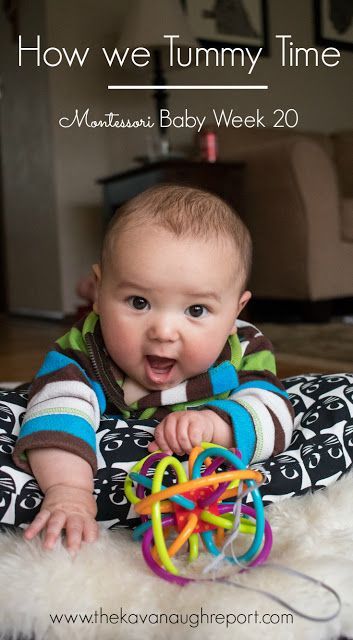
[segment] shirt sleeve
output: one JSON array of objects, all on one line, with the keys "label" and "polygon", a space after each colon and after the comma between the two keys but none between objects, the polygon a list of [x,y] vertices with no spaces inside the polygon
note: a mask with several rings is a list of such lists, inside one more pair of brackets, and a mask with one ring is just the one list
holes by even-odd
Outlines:
[{"label": "shirt sleeve", "polygon": [[[89,357],[77,345],[77,329],[72,347],[64,349],[60,346],[60,339],[53,349],[47,353],[42,366],[31,384],[27,409],[13,453],[13,460],[18,467],[31,474],[31,470],[26,453],[29,449],[55,447],[74,453],[85,459],[91,466],[94,474],[97,469],[96,446],[96,434],[100,421],[100,417],[105,409],[105,397],[100,383],[95,380],[90,369]],[[64,338],[67,347],[72,340],[69,331]]]},{"label": "shirt sleeve", "polygon": [[242,352],[242,356],[238,374],[238,384],[230,393],[228,399],[218,400],[213,400],[207,403],[207,407],[216,411],[230,423],[233,429],[235,445],[241,452],[243,461],[247,464],[262,461],[285,450],[290,445],[294,424],[294,410],[284,386],[277,377],[272,344],[258,329],[249,323],[239,322],[238,336]]}]

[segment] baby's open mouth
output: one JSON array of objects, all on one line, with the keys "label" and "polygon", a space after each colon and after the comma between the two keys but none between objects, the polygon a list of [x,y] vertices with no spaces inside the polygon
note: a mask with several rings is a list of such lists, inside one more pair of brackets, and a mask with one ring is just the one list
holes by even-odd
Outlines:
[{"label": "baby's open mouth", "polygon": [[163,384],[168,382],[171,373],[177,360],[168,358],[152,355],[146,355],[146,374],[149,381],[158,384]]},{"label": "baby's open mouth", "polygon": [[172,359],[158,356],[151,355],[147,355],[146,357],[149,364],[152,369],[156,371],[160,371],[164,372],[169,369],[174,365],[176,359]]}]

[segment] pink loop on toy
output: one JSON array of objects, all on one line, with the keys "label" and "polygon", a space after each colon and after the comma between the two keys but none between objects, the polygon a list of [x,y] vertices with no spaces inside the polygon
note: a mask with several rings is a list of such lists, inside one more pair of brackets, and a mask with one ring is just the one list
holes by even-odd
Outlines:
[{"label": "pink loop on toy", "polygon": [[[213,460],[210,464],[204,471],[202,475],[203,478],[203,476],[207,476],[211,474],[224,462],[224,458],[220,456],[218,457],[213,459]],[[232,465],[227,465],[230,466]]]},{"label": "pink loop on toy", "polygon": [[[200,508],[204,508],[217,501],[218,499],[226,489],[229,483],[225,482],[220,484],[218,488],[213,491],[210,495],[198,501],[198,505]],[[224,457],[218,456],[220,457],[215,458],[209,466],[202,475],[202,477],[207,476],[214,472],[224,461]],[[227,470],[232,468],[232,465],[228,464],[226,466]]]},{"label": "pink loop on toy", "polygon": [[[273,538],[272,531],[271,527],[267,520],[265,520],[264,533],[264,541],[263,546],[261,550],[257,555],[249,564],[250,568],[256,566],[266,561],[270,553],[272,546],[273,542]],[[242,504],[241,509],[241,513],[253,517],[257,516],[255,510],[247,505]],[[222,507],[226,505],[226,503],[220,506],[220,513],[224,513]],[[231,503],[231,508],[229,511],[234,507]],[[247,569],[241,570],[243,571]]]},{"label": "pink loop on toy", "polygon": [[[153,538],[153,531],[151,526],[144,535],[142,542],[142,552],[146,563],[154,573],[163,579],[176,584],[183,586],[195,580],[191,578],[184,578],[168,572],[155,561],[151,553],[152,542]],[[162,527],[176,526],[176,519],[174,515],[172,515],[162,519]]]},{"label": "pink loop on toy", "polygon": [[[191,582],[197,581],[196,579],[179,576],[168,572],[155,561],[151,553],[151,549],[153,544],[153,531],[151,526],[145,533],[142,542],[142,552],[146,563],[154,573],[165,580],[182,586]],[[241,573],[247,570],[247,568],[256,566],[265,562],[269,555],[272,545],[272,532],[269,524],[265,519],[264,540],[263,547],[257,556],[251,560],[248,566],[240,570]],[[162,524],[163,528],[170,526],[176,526],[176,518],[173,514],[162,518]],[[226,513],[233,510],[233,503],[224,503],[218,506],[220,514]],[[257,515],[253,508],[246,505],[242,505],[241,512],[254,518]]]}]

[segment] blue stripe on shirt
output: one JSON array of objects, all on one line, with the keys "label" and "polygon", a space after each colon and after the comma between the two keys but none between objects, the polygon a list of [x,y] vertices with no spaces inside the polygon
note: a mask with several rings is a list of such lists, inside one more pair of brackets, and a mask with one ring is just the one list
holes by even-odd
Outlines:
[{"label": "blue stripe on shirt", "polygon": [[59,432],[74,436],[81,439],[85,442],[96,452],[96,435],[94,430],[90,424],[83,418],[70,414],[49,414],[32,418],[23,424],[18,439],[28,436],[41,433]]},{"label": "blue stripe on shirt", "polygon": [[44,361],[40,369],[34,377],[39,378],[64,368],[69,365],[73,365],[78,368],[85,378],[96,394],[101,414],[103,414],[106,408],[106,401],[102,386],[99,382],[91,380],[85,371],[75,360],[56,351],[50,351],[46,356]]},{"label": "blue stripe on shirt", "polygon": [[247,466],[254,455],[256,444],[256,438],[254,424],[251,416],[245,408],[234,400],[216,400],[210,401],[204,407],[213,406],[226,412],[230,417],[232,422],[235,440],[235,445],[240,451],[242,456],[242,460]]},{"label": "blue stripe on shirt", "polygon": [[240,391],[247,388],[257,388],[262,389],[273,392],[282,396],[289,399],[288,393],[284,390],[281,389],[275,385],[265,381],[259,381],[254,380],[246,383],[240,384],[238,388],[234,390],[235,392]]},{"label": "blue stripe on shirt", "polygon": [[217,395],[224,392],[228,391],[239,385],[238,376],[236,370],[234,366],[230,361],[226,361],[218,366],[209,368],[209,374],[210,378],[214,395]]}]

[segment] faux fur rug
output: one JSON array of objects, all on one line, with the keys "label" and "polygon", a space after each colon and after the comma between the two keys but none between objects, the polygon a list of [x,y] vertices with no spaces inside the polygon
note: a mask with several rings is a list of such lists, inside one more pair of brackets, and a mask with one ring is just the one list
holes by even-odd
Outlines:
[{"label": "faux fur rug", "polygon": [[[93,545],[86,545],[73,561],[61,543],[51,552],[43,552],[38,541],[25,542],[20,534],[7,532],[0,535],[1,578],[0,601],[0,637],[21,632],[27,639],[33,633],[36,640],[83,639],[169,639],[193,637],[197,628],[204,640],[227,638],[251,640],[261,633],[261,640],[273,639],[330,640],[342,636],[353,637],[353,512],[351,508],[351,497],[353,493],[353,473],[333,485],[317,493],[280,502],[265,509],[274,532],[274,545],[270,560],[299,570],[325,582],[339,592],[343,606],[337,619],[327,623],[312,622],[294,614],[292,623],[287,609],[262,595],[219,583],[196,583],[182,587],[166,583],[152,574],[143,561],[139,544],[131,542],[131,532],[126,530],[111,532],[102,531],[99,541]],[[269,568],[259,568],[233,578],[242,583],[275,592],[295,607],[312,615],[326,615],[336,606],[332,597],[315,584],[301,581],[293,575],[275,573]],[[77,614],[91,616],[90,621],[82,622]],[[203,554],[198,564],[210,560],[211,556]],[[62,616],[60,623],[51,621],[55,615]],[[66,621],[64,616],[76,616],[76,621]]]}]

